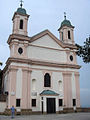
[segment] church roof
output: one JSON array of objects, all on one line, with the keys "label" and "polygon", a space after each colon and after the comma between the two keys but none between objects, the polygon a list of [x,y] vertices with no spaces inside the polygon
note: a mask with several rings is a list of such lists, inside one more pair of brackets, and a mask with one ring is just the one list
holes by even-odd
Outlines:
[{"label": "church roof", "polygon": [[19,2],[21,2],[20,6],[17,10],[17,14],[18,13],[25,15],[27,14],[25,9],[23,7],[22,9],[23,3],[23,1],[22,0]]},{"label": "church roof", "polygon": [[65,19],[61,24],[61,27],[66,25],[67,26],[72,26],[70,21]]},{"label": "church roof", "polygon": [[41,92],[40,95],[59,95],[59,94],[53,91],[49,90],[45,90]]},{"label": "church roof", "polygon": [[27,14],[25,9],[23,8],[18,8],[17,10],[17,14],[18,13],[26,15]]},{"label": "church roof", "polygon": [[58,32],[63,26],[66,26],[74,28],[74,27],[69,20],[66,19],[66,14],[65,12],[64,19],[61,23],[61,25],[59,29],[58,28]]}]

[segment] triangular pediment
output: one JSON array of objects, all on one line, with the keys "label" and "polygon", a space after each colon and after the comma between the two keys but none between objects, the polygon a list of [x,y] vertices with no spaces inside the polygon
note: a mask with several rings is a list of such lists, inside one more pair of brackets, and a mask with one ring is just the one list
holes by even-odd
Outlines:
[{"label": "triangular pediment", "polygon": [[31,44],[34,45],[45,47],[53,48],[58,49],[63,49],[64,46],[63,43],[50,32],[47,30],[44,31],[36,35],[31,38]]}]

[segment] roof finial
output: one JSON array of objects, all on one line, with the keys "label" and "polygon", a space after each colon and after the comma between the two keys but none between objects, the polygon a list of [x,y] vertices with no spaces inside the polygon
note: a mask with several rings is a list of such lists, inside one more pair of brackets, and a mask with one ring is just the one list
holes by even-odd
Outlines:
[{"label": "roof finial", "polygon": [[66,12],[64,12],[64,17],[66,21]]},{"label": "roof finial", "polygon": [[21,3],[20,5],[22,9],[23,4],[23,1],[22,0],[20,1]]}]

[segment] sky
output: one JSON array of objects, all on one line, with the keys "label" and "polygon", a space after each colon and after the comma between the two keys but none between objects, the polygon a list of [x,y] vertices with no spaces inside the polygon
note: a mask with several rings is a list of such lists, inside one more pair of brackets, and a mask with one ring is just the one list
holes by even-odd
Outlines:
[{"label": "sky", "polygon": [[[66,12],[67,19],[71,21],[71,24],[75,26],[74,33],[74,37],[75,43],[82,45],[84,45],[83,44],[87,37],[89,37],[90,33],[90,0],[24,0],[24,5],[22,6],[26,9],[27,13],[28,14],[30,15],[28,25],[28,34],[30,37],[46,29],[47,29],[53,33],[58,39],[59,37],[59,32],[57,31],[60,26],[61,23],[64,19],[64,12]],[[7,43],[8,38],[11,33],[12,35],[12,18],[15,11],[16,11],[20,4],[20,0],[9,0],[3,1],[5,0],[0,0],[0,61],[3,62],[3,66],[0,66],[0,69],[3,69],[8,58],[10,56],[9,47]],[[83,63],[83,61],[81,58],[77,57],[78,61],[78,64],[82,66],[80,70],[79,69],[80,75],[80,90],[81,106],[84,107],[90,107],[90,63],[88,64]]]}]

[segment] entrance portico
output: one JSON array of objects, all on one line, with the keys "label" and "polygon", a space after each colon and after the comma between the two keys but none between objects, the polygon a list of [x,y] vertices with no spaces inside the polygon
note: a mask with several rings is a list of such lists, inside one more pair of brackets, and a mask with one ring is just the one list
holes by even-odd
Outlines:
[{"label": "entrance portico", "polygon": [[60,95],[56,93],[53,91],[49,90],[45,90],[40,94],[41,98],[41,109],[42,113],[55,113],[59,111],[58,102],[59,96]]}]

